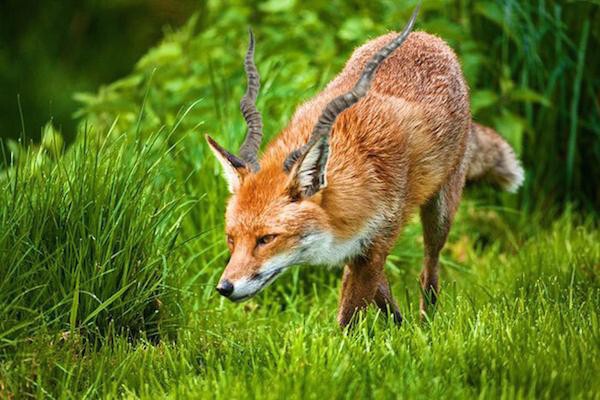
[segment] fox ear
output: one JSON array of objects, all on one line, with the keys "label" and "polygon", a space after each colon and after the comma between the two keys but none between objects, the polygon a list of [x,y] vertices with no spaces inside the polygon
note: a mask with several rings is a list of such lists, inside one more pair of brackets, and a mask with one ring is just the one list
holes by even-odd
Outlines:
[{"label": "fox ear", "polygon": [[328,137],[322,136],[313,143],[308,145],[308,148],[300,156],[290,170],[290,178],[289,189],[292,198],[307,198],[314,195],[327,186],[326,174],[329,155],[329,150]]},{"label": "fox ear", "polygon": [[205,136],[210,148],[223,168],[225,178],[228,184],[229,192],[234,193],[240,186],[245,176],[249,173],[249,169],[244,161],[229,152],[222,147],[208,135]]}]

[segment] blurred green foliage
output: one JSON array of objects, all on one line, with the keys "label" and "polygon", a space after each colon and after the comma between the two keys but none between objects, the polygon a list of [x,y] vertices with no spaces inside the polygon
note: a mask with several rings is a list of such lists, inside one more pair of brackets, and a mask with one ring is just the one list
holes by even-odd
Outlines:
[{"label": "blurred green foliage", "polygon": [[[287,0],[260,2],[237,0],[233,1],[209,1],[184,28],[170,34],[138,62],[132,74],[93,93],[80,93],[76,97],[82,106],[77,116],[96,127],[109,126],[118,114],[120,130],[128,130],[137,120],[139,105],[146,95],[146,117],[142,127],[150,132],[163,125],[170,126],[185,107],[200,99],[183,122],[185,130],[201,133],[198,127],[217,135],[234,150],[242,139],[245,129],[236,107],[245,87],[242,65],[247,26],[252,25],[257,35],[257,61],[262,77],[263,86],[258,104],[264,115],[267,136],[272,136],[283,127],[296,106],[320,90],[342,67],[354,47],[391,29],[400,29],[417,1],[398,2],[389,0],[332,2]],[[527,172],[527,180],[519,199],[520,208],[552,210],[571,200],[586,209],[600,209],[600,124],[600,61],[593,49],[600,45],[600,26],[592,22],[600,18],[600,7],[592,1],[572,3],[543,0],[521,2],[513,0],[491,1],[459,1],[439,0],[425,2],[416,28],[440,35],[457,51],[471,89],[473,115],[476,120],[494,127],[506,137],[522,158]],[[203,162],[197,151],[189,150],[191,163]],[[514,200],[507,200],[507,204],[515,206]]]},{"label": "blurred green foliage", "polygon": [[74,91],[93,90],[100,84],[112,81],[129,73],[133,64],[148,48],[161,38],[164,25],[178,26],[186,21],[193,10],[198,10],[197,2],[190,0],[68,0],[54,1],[32,0],[2,0],[0,4],[0,97],[0,137],[18,138],[22,129],[17,97],[19,95],[27,137],[39,139],[41,127],[50,119],[70,141],[74,135],[76,122],[72,115],[76,105],[73,96]]}]

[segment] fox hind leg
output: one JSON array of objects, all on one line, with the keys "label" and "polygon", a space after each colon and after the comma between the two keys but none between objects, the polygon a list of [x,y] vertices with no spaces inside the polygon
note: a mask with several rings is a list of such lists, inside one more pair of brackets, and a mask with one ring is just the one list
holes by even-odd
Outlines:
[{"label": "fox hind leg", "polygon": [[421,289],[420,308],[421,319],[425,317],[429,311],[433,311],[439,292],[439,255],[445,244],[452,222],[460,201],[465,180],[465,161],[458,168],[442,186],[439,191],[420,208],[420,215],[423,228],[424,248],[424,263],[420,278]]}]

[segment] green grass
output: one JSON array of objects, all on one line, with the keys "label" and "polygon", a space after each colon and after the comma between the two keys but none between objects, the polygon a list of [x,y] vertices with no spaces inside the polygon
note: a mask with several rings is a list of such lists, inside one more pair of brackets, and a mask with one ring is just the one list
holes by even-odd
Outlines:
[{"label": "green grass", "polygon": [[316,268],[293,271],[253,301],[240,305],[222,300],[211,290],[215,280],[203,281],[186,300],[189,309],[176,336],[155,346],[144,341],[133,343],[121,335],[89,351],[78,337],[64,339],[44,333],[20,344],[15,357],[0,363],[0,379],[5,394],[16,393],[63,398],[98,397],[132,397],[155,398],[164,396],[202,398],[344,398],[372,397],[453,398],[473,397],[492,398],[597,398],[600,388],[598,382],[600,350],[598,261],[600,257],[600,234],[591,220],[578,225],[574,217],[565,216],[544,231],[528,228],[528,239],[508,238],[486,246],[485,250],[472,250],[485,241],[476,234],[468,237],[465,232],[481,222],[478,218],[497,218],[496,213],[466,206],[457,221],[457,228],[445,257],[443,290],[436,316],[429,325],[417,321],[418,307],[418,225],[412,224],[396,250],[388,269],[406,323],[398,329],[371,309],[351,334],[340,333],[335,323],[339,272]]},{"label": "green grass", "polygon": [[[335,9],[314,1],[304,12],[294,12],[301,2],[265,2],[254,15],[242,0],[237,7],[217,15],[215,5],[142,57],[131,75],[92,94],[79,94],[81,128],[76,141],[64,150],[59,132],[47,125],[39,146],[8,142],[2,145],[3,167],[0,177],[0,398],[358,398],[600,398],[600,324],[600,229],[596,213],[581,214],[582,204],[555,202],[567,195],[566,179],[575,200],[591,199],[589,182],[582,185],[579,165],[588,166],[594,184],[593,144],[579,152],[599,132],[597,114],[577,111],[590,105],[589,92],[597,88],[586,54],[576,52],[595,40],[593,23],[571,38],[562,22],[560,3],[542,1],[521,6],[513,1],[468,3],[428,2],[421,28],[439,33],[457,48],[473,90],[473,109],[479,119],[496,127],[522,152],[528,176],[522,195],[501,195],[489,188],[468,189],[442,257],[442,291],[436,316],[426,324],[418,321],[419,274],[422,257],[421,229],[416,218],[406,228],[385,266],[405,320],[399,329],[371,309],[351,333],[340,332],[335,321],[340,270],[315,267],[295,268],[250,302],[235,305],[217,296],[214,288],[228,258],[222,230],[226,188],[215,160],[209,156],[202,134],[207,130],[233,151],[245,132],[237,106],[244,88],[241,63],[247,22],[251,19],[258,26],[258,63],[264,82],[258,106],[263,110],[268,138],[284,125],[296,105],[320,89],[339,68],[352,47],[370,36],[402,24],[412,7],[382,0],[376,7],[361,1]],[[502,25],[502,13],[516,11],[515,23]],[[282,34],[292,15],[298,15],[302,23]],[[446,14],[461,21],[460,29],[440,18]],[[577,78],[565,86],[555,79],[571,74]],[[336,13],[355,17],[338,19]]]},{"label": "green grass", "polygon": [[418,274],[422,257],[421,229],[416,218],[407,227],[386,266],[406,322],[399,329],[371,309],[351,333],[340,332],[335,321],[340,271],[322,268],[296,268],[255,299],[243,304],[233,304],[217,296],[213,288],[227,258],[221,230],[224,183],[213,173],[214,162],[207,158],[205,170],[194,178],[204,185],[193,189],[179,162],[185,141],[198,141],[195,135],[169,146],[171,134],[162,131],[144,138],[134,131],[131,135],[111,133],[101,136],[88,132],[62,155],[47,138],[42,147],[29,149],[16,165],[3,174],[1,233],[2,280],[0,319],[0,397],[97,398],[127,397],[154,398],[314,398],[411,397],[597,398],[600,350],[599,307],[600,232],[597,220],[566,213],[550,225],[540,214],[526,215],[507,209],[464,201],[443,256],[443,288],[436,317],[428,323],[418,322]]},{"label": "green grass", "polygon": [[0,179],[0,263],[0,353],[42,327],[73,334],[75,330],[89,340],[98,335],[105,337],[110,330],[135,336],[142,330],[149,336],[158,335],[159,304],[172,294],[168,286],[168,267],[183,215],[182,195],[174,193],[168,178],[168,164],[164,159],[170,154],[163,143],[167,134],[151,136],[142,141],[109,133],[106,138],[83,131],[81,141],[62,156],[52,135],[46,135],[41,148],[29,150],[15,166],[4,171]]}]

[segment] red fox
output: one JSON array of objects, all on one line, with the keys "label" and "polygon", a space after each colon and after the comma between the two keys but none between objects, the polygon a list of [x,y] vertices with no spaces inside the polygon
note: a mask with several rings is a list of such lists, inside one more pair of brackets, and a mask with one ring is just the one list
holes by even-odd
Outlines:
[{"label": "red fox", "polygon": [[262,134],[262,120],[255,103],[259,88],[259,76],[253,60],[255,41],[252,31],[244,64],[249,85],[240,105],[249,129],[238,156],[227,151],[207,135],[207,142],[222,166],[231,194],[226,211],[226,237],[231,256],[216,289],[220,294],[234,301],[240,301],[255,295],[288,268],[297,264],[344,265],[338,321],[345,328],[356,313],[373,303],[400,324],[402,319],[384,272],[385,261],[401,229],[414,211],[419,207],[424,239],[424,265],[420,277],[422,289],[420,308],[422,316],[435,304],[439,288],[439,255],[446,241],[466,180],[486,179],[510,191],[516,190],[523,182],[523,171],[511,147],[493,130],[471,122],[468,89],[455,53],[438,37],[422,32],[411,33],[418,8],[401,34],[390,33],[370,41],[355,51],[340,74],[319,94],[298,108],[288,126],[271,142],[260,160],[258,155]]}]

